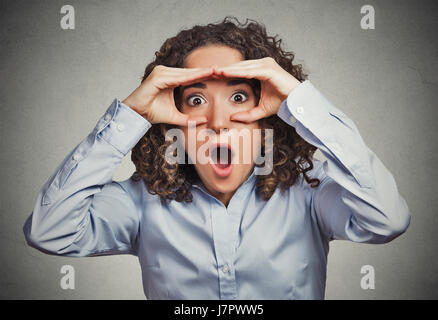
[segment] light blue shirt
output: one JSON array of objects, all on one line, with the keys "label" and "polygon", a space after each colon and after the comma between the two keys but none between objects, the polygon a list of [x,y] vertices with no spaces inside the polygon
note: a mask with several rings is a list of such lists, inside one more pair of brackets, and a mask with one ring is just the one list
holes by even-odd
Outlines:
[{"label": "light blue shirt", "polygon": [[74,257],[117,254],[130,254],[138,256],[141,266],[144,292],[148,299],[324,299],[327,258],[330,240],[343,239],[365,243],[387,243],[405,231],[410,224],[410,214],[407,204],[399,193],[393,176],[380,160],[365,144],[352,120],[329,102],[307,79],[293,90],[278,110],[278,116],[296,129],[297,133],[307,141],[320,149],[327,159],[323,162],[315,159],[314,168],[308,175],[320,179],[322,185],[312,189],[301,175],[297,183],[284,192],[277,189],[269,201],[265,201],[256,196],[255,189],[256,176],[254,172],[237,190],[226,207],[201,186],[193,186],[193,203],[161,202],[159,196],[149,194],[142,180],[135,182],[132,178],[119,182],[111,180],[115,169],[151,126],[149,122],[116,98],[93,130],[62,162],[40,191],[34,208],[23,229],[28,244],[46,253]]}]

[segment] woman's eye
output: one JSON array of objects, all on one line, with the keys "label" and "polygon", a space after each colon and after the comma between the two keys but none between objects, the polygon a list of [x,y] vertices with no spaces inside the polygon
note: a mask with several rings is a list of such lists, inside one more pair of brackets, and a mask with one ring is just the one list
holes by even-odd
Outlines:
[{"label": "woman's eye", "polygon": [[[200,105],[206,102],[204,98],[199,95],[192,95],[194,96],[189,96],[186,100],[187,104],[191,106],[195,106]],[[239,104],[244,102],[248,100],[248,95],[244,92],[235,92],[231,97],[231,101]]]},{"label": "woman's eye", "polygon": [[231,98],[232,101],[237,103],[241,103],[245,102],[248,98],[246,94],[242,92],[237,92],[233,94]]},{"label": "woman's eye", "polygon": [[196,95],[189,97],[187,100],[187,104],[191,106],[194,106],[202,104],[202,103],[206,101],[201,97],[197,95]]}]

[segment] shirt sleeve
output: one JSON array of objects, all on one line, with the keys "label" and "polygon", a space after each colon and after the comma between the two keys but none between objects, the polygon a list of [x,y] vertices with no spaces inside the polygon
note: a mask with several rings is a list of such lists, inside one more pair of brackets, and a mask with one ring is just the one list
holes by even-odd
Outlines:
[{"label": "shirt sleeve", "polygon": [[144,135],[151,126],[150,122],[127,106],[115,99],[89,135],[72,150],[41,189],[32,213],[25,222],[23,229],[26,240],[29,245],[45,253],[69,256],[81,256],[118,254],[125,253],[136,254],[135,248],[139,225],[140,209],[122,185],[112,180],[113,173],[124,157]]},{"label": "shirt sleeve", "polygon": [[318,188],[311,188],[310,208],[312,216],[317,222],[321,230],[330,240],[339,239],[368,243],[383,243],[388,242],[405,232],[409,225],[411,215],[405,200],[399,193],[393,176],[376,155],[365,144],[356,126],[350,118],[328,101],[326,97],[321,94],[310,81],[306,80],[297,86],[282,104],[277,114],[282,120],[294,127],[297,133],[305,140],[318,148],[326,157],[324,163],[314,159],[315,166],[311,176],[318,178],[321,182]]}]

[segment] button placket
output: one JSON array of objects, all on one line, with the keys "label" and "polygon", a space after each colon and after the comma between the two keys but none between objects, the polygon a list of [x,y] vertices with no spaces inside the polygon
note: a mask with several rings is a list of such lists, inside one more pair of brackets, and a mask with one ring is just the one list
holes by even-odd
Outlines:
[{"label": "button placket", "polygon": [[229,266],[227,265],[229,264],[224,264],[226,265],[223,265],[221,269],[223,273],[228,273],[230,270]]},{"label": "button placket", "polygon": [[235,280],[235,275],[231,265],[234,255],[234,251],[232,247],[232,240],[230,237],[230,230],[231,226],[230,217],[225,207],[220,205],[214,201],[211,202],[211,214],[213,239],[217,265],[220,290],[220,299],[233,299],[237,296],[237,292]]}]

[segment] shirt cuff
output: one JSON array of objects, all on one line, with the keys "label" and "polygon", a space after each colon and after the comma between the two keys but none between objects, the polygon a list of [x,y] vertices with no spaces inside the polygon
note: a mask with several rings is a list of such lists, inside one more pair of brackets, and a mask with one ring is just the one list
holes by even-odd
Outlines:
[{"label": "shirt cuff", "polygon": [[131,108],[121,102],[116,98],[98,122],[95,128],[96,135],[99,136],[115,148],[125,156],[138,142],[142,138],[152,125],[150,122]]},{"label": "shirt cuff", "polygon": [[313,85],[309,80],[305,80],[292,90],[288,97],[282,103],[277,114],[281,119],[290,125],[295,127],[298,120],[301,123],[307,128],[317,126],[325,125],[325,119],[324,115],[327,115],[329,111],[328,106],[330,103]]}]

